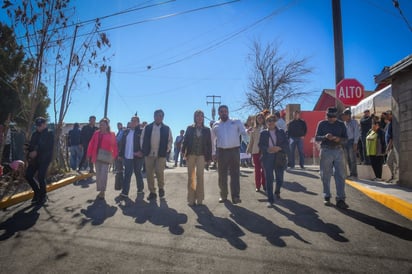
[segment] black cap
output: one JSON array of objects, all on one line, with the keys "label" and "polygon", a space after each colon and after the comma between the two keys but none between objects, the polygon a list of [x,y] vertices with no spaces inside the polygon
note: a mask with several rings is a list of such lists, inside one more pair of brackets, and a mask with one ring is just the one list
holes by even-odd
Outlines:
[{"label": "black cap", "polygon": [[46,119],[42,117],[39,117],[35,119],[35,124],[36,126],[40,126],[45,123],[46,123]]},{"label": "black cap", "polygon": [[329,107],[327,110],[327,116],[330,117],[337,117],[337,108],[335,107]]}]

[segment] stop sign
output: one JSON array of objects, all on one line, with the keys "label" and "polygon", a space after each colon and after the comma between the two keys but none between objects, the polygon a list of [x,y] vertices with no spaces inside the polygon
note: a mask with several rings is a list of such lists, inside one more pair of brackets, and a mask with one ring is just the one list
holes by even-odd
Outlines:
[{"label": "stop sign", "polygon": [[364,97],[364,88],[362,84],[360,83],[355,79],[343,79],[337,84],[336,89],[336,98],[337,98],[346,106],[354,106],[358,104]]}]

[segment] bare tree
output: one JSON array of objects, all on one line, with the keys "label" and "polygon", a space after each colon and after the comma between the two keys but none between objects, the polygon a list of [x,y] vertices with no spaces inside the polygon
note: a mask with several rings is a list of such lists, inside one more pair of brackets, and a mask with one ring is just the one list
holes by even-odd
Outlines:
[{"label": "bare tree", "polygon": [[[55,134],[56,144],[60,143],[64,118],[69,108],[72,93],[79,73],[88,68],[103,72],[105,71],[107,58],[103,57],[99,59],[97,52],[104,47],[111,46],[105,33],[99,33],[100,22],[96,19],[91,30],[87,30],[81,35],[83,39],[76,45],[77,30],[79,26],[68,21],[74,16],[74,9],[69,6],[70,0],[27,0],[15,1],[3,0],[2,8],[6,10],[17,37],[19,37],[24,48],[25,53],[32,62],[32,70],[24,77],[30,77],[29,95],[30,99],[27,103],[27,110],[25,114],[27,121],[33,122],[35,112],[44,94],[40,89],[43,79],[54,79],[53,87],[56,130]],[[26,134],[29,134],[33,123],[29,123]],[[55,152],[56,159],[62,159],[59,154]],[[58,83],[59,79],[65,79],[63,83]],[[63,162],[58,161],[61,168]],[[74,36],[71,32],[75,27]],[[70,48],[69,55],[66,49]],[[62,72],[66,77],[61,77]]]},{"label": "bare tree", "polygon": [[249,60],[252,64],[252,71],[249,82],[249,91],[246,92],[246,101],[244,106],[259,111],[267,109],[273,112],[279,108],[283,108],[285,104],[293,98],[294,100],[308,93],[302,86],[308,81],[304,78],[313,71],[307,65],[307,58],[292,60],[287,60],[279,51],[278,46],[272,43],[264,46],[258,41],[254,41],[251,50],[252,52],[249,57]]}]

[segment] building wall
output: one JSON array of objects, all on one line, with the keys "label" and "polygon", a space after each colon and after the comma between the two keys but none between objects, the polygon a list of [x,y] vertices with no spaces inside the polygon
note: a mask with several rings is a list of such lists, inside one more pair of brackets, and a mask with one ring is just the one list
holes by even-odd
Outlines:
[{"label": "building wall", "polygon": [[394,145],[399,154],[399,184],[407,187],[412,188],[412,170],[411,166],[412,160],[412,70],[407,70],[402,72],[397,73],[392,82],[393,102],[392,100],[393,116],[393,123]]}]

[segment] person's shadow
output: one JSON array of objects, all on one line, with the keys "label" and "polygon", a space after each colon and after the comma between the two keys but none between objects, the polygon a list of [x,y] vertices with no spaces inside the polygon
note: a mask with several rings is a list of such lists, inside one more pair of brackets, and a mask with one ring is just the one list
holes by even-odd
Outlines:
[{"label": "person's shadow", "polygon": [[104,199],[98,199],[98,198],[94,200],[89,200],[86,202],[91,203],[93,203],[86,208],[88,209],[81,209],[80,213],[84,215],[81,220],[80,226],[82,227],[86,225],[87,223],[91,223],[93,225],[99,225],[103,224],[105,220],[109,218],[114,216],[117,210],[117,207],[108,205]]},{"label": "person's shadow", "polygon": [[342,235],[344,232],[340,227],[334,224],[328,223],[323,222],[319,217],[316,210],[306,205],[301,204],[293,200],[281,199],[281,204],[289,209],[293,213],[290,213],[282,209],[278,206],[274,206],[275,210],[286,217],[291,221],[297,225],[301,227],[305,228],[311,231],[320,232],[324,233],[336,241],[343,242],[348,242],[349,240]]},{"label": "person's shadow", "polygon": [[305,243],[309,243],[300,236],[299,234],[292,230],[285,228],[280,227],[276,225],[271,221],[260,215],[247,209],[230,203],[225,203],[227,209],[231,212],[230,217],[238,224],[253,233],[259,234],[266,238],[268,242],[275,246],[282,247],[286,247],[286,242],[281,238],[284,237],[293,236],[298,240]]},{"label": "person's shadow", "polygon": [[320,176],[312,174],[313,173],[304,170],[288,169],[287,168],[286,172],[294,175],[298,175],[301,176],[315,179],[319,179],[320,177]]},{"label": "person's shadow", "polygon": [[207,206],[203,205],[193,206],[192,209],[197,215],[197,220],[199,224],[194,227],[205,231],[218,238],[222,238],[226,240],[234,247],[240,250],[245,250],[247,247],[247,245],[240,237],[245,235],[241,228],[234,222],[227,218],[223,218],[214,216]]},{"label": "person's shadow", "polygon": [[301,192],[307,194],[317,196],[315,195],[319,195],[317,193],[310,191],[308,191],[306,187],[301,185],[300,183],[296,182],[292,182],[284,181],[282,185],[282,187],[290,191],[295,192]]},{"label": "person's shadow", "polygon": [[42,207],[38,206],[26,206],[14,214],[8,219],[0,224],[0,242],[8,239],[21,231],[27,230],[35,225],[40,215],[37,211]]},{"label": "person's shadow", "polygon": [[398,225],[378,218],[370,216],[352,209],[347,209],[345,210],[338,210],[343,214],[355,219],[366,224],[374,227],[378,230],[397,237],[408,241],[412,241],[412,230]]},{"label": "person's shadow", "polygon": [[74,182],[73,185],[76,186],[80,186],[82,188],[89,188],[91,184],[95,183],[95,179],[92,178],[94,177],[90,177],[88,178]]},{"label": "person's shadow", "polygon": [[149,202],[144,201],[143,196],[139,194],[135,202],[129,199],[125,199],[117,205],[119,206],[125,216],[129,216],[135,219],[135,222],[139,224],[144,224],[145,222],[149,222],[155,225],[164,227],[168,227],[171,234],[180,235],[184,233],[184,228],[180,225],[187,223],[188,218],[186,214],[179,213],[174,209],[169,207],[165,199],[160,200],[160,205],[157,204],[157,201],[153,200]]}]

